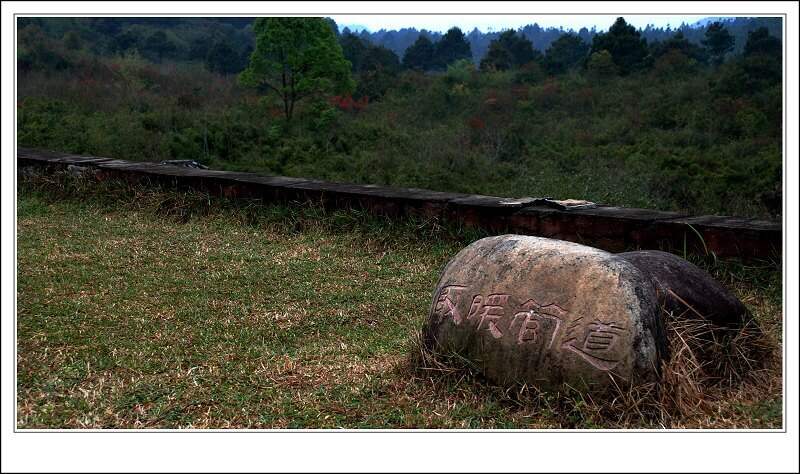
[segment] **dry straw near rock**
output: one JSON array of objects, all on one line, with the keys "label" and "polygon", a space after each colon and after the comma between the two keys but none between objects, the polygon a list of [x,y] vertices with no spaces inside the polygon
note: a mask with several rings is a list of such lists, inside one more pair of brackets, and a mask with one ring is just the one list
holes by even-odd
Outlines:
[{"label": "dry straw near rock", "polygon": [[[503,387],[517,403],[534,410],[541,404],[554,405],[596,420],[603,427],[627,426],[639,424],[679,427],[689,418],[702,421],[720,401],[766,383],[768,368],[774,363],[777,344],[764,334],[742,304],[702,270],[676,256],[659,252],[628,253],[624,258],[575,244],[523,236],[498,236],[473,243],[448,264],[436,289],[428,322],[415,338],[413,363],[419,373],[445,380],[471,378],[485,385]],[[540,295],[557,300],[563,310],[556,314],[563,326],[549,332],[543,324],[530,325],[539,332],[526,341],[516,319],[542,311],[545,319],[553,319],[539,307],[527,313],[521,309],[483,311],[475,305],[486,300],[471,294],[490,293],[489,287],[513,296],[495,302],[515,306],[523,299],[513,294]],[[585,314],[597,314],[601,324],[606,319],[620,321],[615,327],[626,327],[641,314],[634,311],[647,307],[656,303],[657,328],[645,325],[620,344],[616,352],[601,352],[610,346],[597,343],[612,340],[606,333],[586,330],[583,342],[561,327],[578,327]],[[647,353],[635,350],[637,339],[643,334],[665,344],[655,358],[646,358],[657,377],[643,377],[636,371],[618,372],[610,363],[605,365],[576,352],[577,348],[593,356],[622,359],[629,350],[636,357]],[[619,292],[616,285],[607,296],[600,295],[604,285],[592,287],[593,300],[582,298],[575,290],[585,288],[586,275],[624,287],[626,277],[643,291]],[[496,332],[492,332],[477,316],[493,313]],[[620,317],[620,308],[634,308],[633,317]],[[449,290],[454,284],[467,301],[460,303],[455,292]],[[542,383],[530,375],[538,373],[553,378]],[[515,379],[499,377],[508,366]],[[630,299],[621,305],[612,300],[622,296]],[[518,370],[525,363],[531,364],[529,372]],[[473,266],[472,270],[453,267],[464,264]],[[554,251],[563,247],[566,259]],[[587,374],[593,379],[587,383],[580,383]],[[593,305],[586,311],[575,304]],[[617,265],[620,260],[639,265]],[[610,270],[612,279],[602,276]]]}]

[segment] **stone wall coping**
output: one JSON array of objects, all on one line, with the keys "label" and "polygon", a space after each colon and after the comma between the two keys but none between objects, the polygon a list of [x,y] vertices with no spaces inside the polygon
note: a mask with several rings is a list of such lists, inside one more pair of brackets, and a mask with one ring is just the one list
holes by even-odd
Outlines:
[{"label": "stone wall coping", "polygon": [[128,178],[147,176],[191,187],[199,187],[231,197],[259,197],[268,200],[317,200],[334,207],[362,206],[376,213],[397,215],[414,214],[454,221],[499,232],[505,231],[556,238],[590,244],[609,250],[674,248],[703,253],[713,252],[717,257],[736,257],[744,259],[779,259],[782,251],[782,222],[739,217],[706,215],[694,216],[679,212],[600,205],[590,208],[558,209],[535,203],[535,197],[515,198],[444,192],[423,189],[333,182],[307,178],[265,175],[255,173],[187,168],[153,162],[138,162],[17,147],[17,165],[33,165],[63,167],[71,165],[96,168],[101,171]]}]

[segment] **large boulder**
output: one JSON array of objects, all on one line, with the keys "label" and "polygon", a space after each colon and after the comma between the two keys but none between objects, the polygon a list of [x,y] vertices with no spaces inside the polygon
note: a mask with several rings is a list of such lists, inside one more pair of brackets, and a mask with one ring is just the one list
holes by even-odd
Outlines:
[{"label": "large boulder", "polygon": [[436,288],[429,316],[423,331],[425,343],[430,350],[441,353],[456,352],[477,363],[489,379],[498,383],[523,382],[542,388],[555,388],[565,383],[577,388],[602,389],[615,385],[654,381],[658,378],[661,359],[666,356],[667,348],[656,290],[651,280],[629,261],[604,251],[570,242],[520,235],[504,235],[480,239],[459,252],[446,266]]},{"label": "large boulder", "polygon": [[709,274],[693,264],[678,256],[663,251],[645,250],[616,254],[619,258],[629,261],[654,282],[659,301],[666,311],[673,314],[686,314],[692,318],[701,317],[721,327],[740,327],[753,319],[743,304]]}]

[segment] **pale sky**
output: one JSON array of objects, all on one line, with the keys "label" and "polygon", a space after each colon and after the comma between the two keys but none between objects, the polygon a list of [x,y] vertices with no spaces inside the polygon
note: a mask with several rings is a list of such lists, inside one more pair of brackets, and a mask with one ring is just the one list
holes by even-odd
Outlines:
[{"label": "pale sky", "polygon": [[[590,29],[594,26],[599,30],[606,30],[621,15],[462,15],[413,15],[398,14],[394,15],[331,15],[338,25],[340,30],[349,25],[362,25],[372,32],[384,28],[388,30],[409,27],[443,32],[453,26],[457,26],[465,32],[469,32],[475,27],[484,32],[515,28],[530,24],[537,23],[543,27],[561,27],[577,30],[584,26]],[[658,27],[670,25],[674,28],[684,22],[690,24],[709,16],[707,15],[654,15],[623,15],[627,22],[638,28],[643,28],[650,24]]]}]

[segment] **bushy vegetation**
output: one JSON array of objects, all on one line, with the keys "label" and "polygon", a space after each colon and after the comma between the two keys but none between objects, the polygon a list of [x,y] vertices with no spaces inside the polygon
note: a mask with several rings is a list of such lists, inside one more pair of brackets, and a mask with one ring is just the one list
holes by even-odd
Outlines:
[{"label": "bushy vegetation", "polygon": [[542,52],[521,33],[498,35],[483,61],[474,62],[474,51],[464,51],[472,36],[456,31],[419,42],[401,58],[391,50],[344,31],[337,37],[357,84],[352,95],[334,91],[298,102],[289,122],[281,95],[244,86],[238,79],[255,44],[249,22],[162,23],[89,19],[49,19],[20,23],[18,57],[18,141],[20,145],[133,160],[196,159],[214,168],[507,196],[546,196],[587,199],[609,204],[757,217],[777,217],[781,215],[782,129],[781,42],[765,29],[752,30],[743,45],[722,24],[704,29],[702,38],[692,29],[652,43],[620,19],[608,32],[592,36],[561,35]]}]

